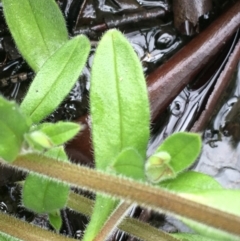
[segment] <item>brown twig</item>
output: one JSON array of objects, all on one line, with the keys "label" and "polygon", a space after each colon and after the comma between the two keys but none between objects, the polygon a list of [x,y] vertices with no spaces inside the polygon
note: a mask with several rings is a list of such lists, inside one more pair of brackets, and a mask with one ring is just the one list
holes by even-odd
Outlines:
[{"label": "brown twig", "polygon": [[215,107],[221,97],[222,93],[226,88],[228,85],[232,75],[237,66],[238,63],[240,59],[240,41],[238,41],[238,43],[235,48],[228,61],[228,62],[225,67],[218,80],[212,93],[208,100],[205,110],[202,112],[199,118],[195,123],[191,130],[193,132],[201,132],[205,127],[214,110]]}]

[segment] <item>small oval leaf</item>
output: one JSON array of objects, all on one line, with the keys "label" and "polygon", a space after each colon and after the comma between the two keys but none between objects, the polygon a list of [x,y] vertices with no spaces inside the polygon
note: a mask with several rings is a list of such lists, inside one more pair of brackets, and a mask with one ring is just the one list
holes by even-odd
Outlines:
[{"label": "small oval leaf", "polygon": [[68,40],[68,34],[64,18],[59,8],[54,0],[43,0],[39,1],[33,0],[19,0],[15,1],[9,0],[2,0],[5,17],[9,28],[19,50],[30,66],[31,66],[36,73],[49,57],[61,46]]},{"label": "small oval leaf", "polygon": [[41,69],[36,76],[30,87],[28,92],[21,105],[21,109],[26,115],[30,116],[34,123],[38,123],[48,115],[54,111],[67,95],[70,91],[74,85],[78,78],[85,64],[90,48],[89,40],[84,36],[77,36],[69,41],[56,51],[54,55],[49,58]]},{"label": "small oval leaf", "polygon": [[210,190],[219,190],[223,189],[221,185],[212,177],[205,174],[193,171],[189,171],[181,173],[173,180],[168,180],[164,181],[159,184],[160,187],[168,189],[175,192],[189,192],[189,193],[197,191]]},{"label": "small oval leaf", "polygon": [[29,174],[26,179],[24,183],[22,196],[23,196],[22,202],[25,207],[33,211],[41,214],[44,213],[50,213],[60,209],[64,208],[67,202],[68,197],[69,193],[69,187],[65,184],[47,178],[32,174]]},{"label": "small oval leaf", "polygon": [[169,164],[173,170],[177,173],[181,172],[182,171],[192,165],[197,158],[200,153],[202,144],[200,135],[195,133],[179,132],[173,134],[164,140],[162,144],[158,147],[156,153],[159,152],[164,151],[168,153],[171,157]]}]

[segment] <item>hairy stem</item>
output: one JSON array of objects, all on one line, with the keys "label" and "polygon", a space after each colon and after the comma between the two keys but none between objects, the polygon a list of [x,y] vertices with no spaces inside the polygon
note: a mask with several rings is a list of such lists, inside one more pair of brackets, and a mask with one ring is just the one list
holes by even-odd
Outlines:
[{"label": "hairy stem", "polygon": [[163,240],[168,241],[175,241],[179,240],[166,233],[146,223],[139,221],[139,220],[128,217],[126,217],[118,226],[118,228],[125,232],[130,234],[142,240],[149,241]]},{"label": "hairy stem", "polygon": [[125,202],[121,202],[111,214],[110,216],[98,234],[94,239],[93,241],[104,241],[110,236],[112,232],[122,220],[131,206],[131,204]]},{"label": "hairy stem", "polygon": [[92,213],[94,202],[95,201],[91,200],[88,198],[81,195],[79,195],[73,192],[70,192],[69,198],[67,203],[67,207],[73,209],[75,211],[87,216],[90,216]]},{"label": "hairy stem", "polygon": [[149,207],[154,209],[172,213],[198,221],[198,222],[218,228],[234,234],[240,235],[240,217],[194,202],[186,198],[181,197],[164,189],[158,188],[126,178],[115,176],[91,169],[73,164],[61,162],[44,156],[40,156],[37,154],[28,154],[19,156],[13,164],[16,167],[23,170],[30,170],[68,183],[74,186],[81,187],[86,189],[95,191],[115,197],[120,199],[124,199],[131,203],[137,202],[140,205]]},{"label": "hairy stem", "polygon": [[1,232],[5,233],[22,240],[27,241],[44,241],[48,240],[55,241],[74,241],[75,239],[65,237],[61,235],[51,232],[48,231],[41,228],[20,220],[16,218],[0,212],[0,228]]}]

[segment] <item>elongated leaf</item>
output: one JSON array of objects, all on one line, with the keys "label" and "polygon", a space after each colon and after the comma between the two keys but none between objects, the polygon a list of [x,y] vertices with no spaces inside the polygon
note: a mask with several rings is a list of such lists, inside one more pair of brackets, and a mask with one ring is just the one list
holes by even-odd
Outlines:
[{"label": "elongated leaf", "polygon": [[100,169],[104,169],[108,166],[110,161],[114,158],[124,149],[130,147],[135,148],[144,159],[146,152],[146,148],[149,137],[149,125],[150,115],[146,85],[140,61],[129,43],[118,30],[111,30],[105,34],[100,42],[93,62],[90,93],[90,109],[92,121],[92,134],[96,167]]},{"label": "elongated leaf", "polygon": [[55,145],[59,145],[63,144],[71,139],[79,132],[82,127],[79,124],[71,122],[64,122],[60,121],[56,123],[44,123],[39,126],[38,129],[47,135]]},{"label": "elongated leaf", "polygon": [[[90,110],[92,121],[92,135],[96,168],[107,171],[107,169],[123,149],[132,148],[138,152],[140,157],[139,160],[145,159],[147,143],[149,138],[149,126],[150,114],[148,100],[147,90],[141,64],[136,54],[129,43],[119,31],[115,30],[110,30],[104,35],[97,48],[92,68],[90,95]],[[84,236],[83,241],[88,241],[93,239],[103,226],[109,215],[117,205],[116,201],[109,198],[97,195],[92,217]],[[128,175],[128,169],[127,172],[121,173]]]},{"label": "elongated leaf", "polygon": [[[216,208],[229,213],[240,216],[240,190],[227,190],[223,189],[221,190],[210,190],[198,191],[190,193],[181,193],[180,195],[191,200],[204,204],[211,207]],[[180,217],[180,219],[194,230],[195,230],[200,234],[209,237],[215,238],[215,239],[224,241],[227,240],[231,241],[235,241],[239,240],[239,238],[222,231],[196,222],[191,220]]]},{"label": "elongated leaf", "polygon": [[22,241],[20,239],[13,237],[2,232],[0,232],[0,240],[3,241]]},{"label": "elongated leaf", "polygon": [[167,138],[158,148],[156,152],[156,153],[159,152],[163,151],[168,152],[171,157],[169,164],[173,169],[176,173],[178,173],[182,171],[192,165],[200,153],[201,149],[201,138],[199,134],[183,132],[178,132],[180,133],[175,133]]},{"label": "elongated leaf", "polygon": [[63,100],[70,91],[77,80],[85,64],[90,49],[90,45],[88,39],[83,36],[77,36],[62,46],[55,54],[50,57],[38,73],[32,83],[28,92],[21,105],[21,108],[26,115],[30,116],[33,122],[36,123],[40,122],[41,120],[54,111],[57,107]]},{"label": "elongated leaf", "polygon": [[177,192],[189,192],[208,190],[219,190],[223,189],[219,183],[212,177],[205,174],[192,171],[188,171],[180,174],[174,179],[161,182],[162,183],[158,184],[159,186]]},{"label": "elongated leaf", "polygon": [[29,130],[30,126],[30,122],[22,113],[20,109],[17,105],[16,103],[8,101],[2,97],[0,95],[0,141],[1,139],[0,148],[0,157],[1,157],[5,160],[10,162],[14,160],[19,153],[20,149],[22,145],[23,139],[24,134]]},{"label": "elongated leaf", "polygon": [[69,193],[69,187],[66,185],[50,179],[45,177],[41,177],[33,174],[29,174],[24,183],[23,192],[23,205],[27,208],[35,212],[40,213],[50,213],[62,208],[66,205]]},{"label": "elongated leaf", "polygon": [[19,50],[30,66],[31,66],[36,73],[45,62],[56,50],[68,40],[68,35],[65,22],[61,12],[54,0],[43,0],[39,1],[33,0],[19,0],[15,1],[11,0],[2,0],[5,17],[9,28]]}]

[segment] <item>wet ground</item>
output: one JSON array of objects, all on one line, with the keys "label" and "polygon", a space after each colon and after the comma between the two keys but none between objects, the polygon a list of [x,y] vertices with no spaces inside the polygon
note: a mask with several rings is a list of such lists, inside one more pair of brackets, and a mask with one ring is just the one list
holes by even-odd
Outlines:
[{"label": "wet ground", "polygon": [[[90,70],[97,43],[103,32],[112,27],[116,27],[123,31],[132,44],[142,63],[146,75],[164,62],[193,37],[183,35],[173,27],[173,15],[171,9],[171,4],[167,1],[145,1],[141,0],[123,1],[105,1],[101,0],[97,1],[57,0],[59,5],[65,16],[68,26],[70,36],[82,33],[87,34],[91,41],[92,49],[87,65],[75,86],[69,95],[59,108],[53,114],[48,117],[47,121],[68,120],[73,120],[86,113],[88,108],[87,103],[90,84]],[[232,78],[230,87],[225,92],[221,103],[216,107],[215,112],[206,130],[202,133],[204,145],[201,157],[195,165],[194,169],[214,176],[226,188],[240,188],[240,121],[238,111],[240,91],[240,71]],[[218,61],[209,64],[208,68],[195,79],[181,92],[153,126],[152,138],[149,143],[148,154],[152,153],[162,140],[172,133],[179,131],[190,130],[204,107],[216,81],[240,35],[235,34],[224,49],[219,50]],[[2,16],[2,9],[0,9],[0,93],[11,99],[20,102],[24,95],[34,75],[16,49]],[[0,168],[0,210],[17,216],[30,222],[50,228],[45,216],[36,216],[20,207],[20,190],[13,182],[23,178],[22,174],[14,174],[10,171],[4,170],[4,175]],[[64,223],[61,232],[80,239],[84,226],[87,222],[86,218],[67,211],[62,212]],[[218,1],[218,5],[214,5],[213,11],[201,18],[200,30],[204,28],[216,17],[226,1]],[[152,214],[150,218],[155,225],[171,232],[178,230],[175,226],[168,223],[163,216]],[[138,208],[133,215],[138,216],[148,215]],[[122,234],[118,234],[116,240],[127,240]],[[149,15],[145,15],[148,10]]]}]

